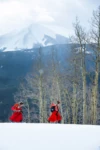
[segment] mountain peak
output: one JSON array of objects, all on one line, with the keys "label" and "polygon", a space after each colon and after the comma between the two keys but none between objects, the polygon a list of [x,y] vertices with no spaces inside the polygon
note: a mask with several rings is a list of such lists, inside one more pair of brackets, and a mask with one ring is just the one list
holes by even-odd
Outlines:
[{"label": "mountain peak", "polygon": [[60,35],[56,33],[50,29],[42,25],[38,24],[32,24],[26,28],[23,29],[19,31],[14,31],[1,36],[0,37],[0,50],[5,49],[5,51],[15,50],[20,49],[28,49],[38,47],[40,47],[40,45],[44,47],[49,45],[62,44],[66,44],[68,42],[68,38],[63,36],[64,35]]}]

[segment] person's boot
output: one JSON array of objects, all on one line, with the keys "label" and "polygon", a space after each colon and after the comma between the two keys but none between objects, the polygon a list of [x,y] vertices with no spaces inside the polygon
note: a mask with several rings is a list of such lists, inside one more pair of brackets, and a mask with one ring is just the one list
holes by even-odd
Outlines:
[{"label": "person's boot", "polygon": [[61,123],[61,121],[58,121],[58,123]]}]

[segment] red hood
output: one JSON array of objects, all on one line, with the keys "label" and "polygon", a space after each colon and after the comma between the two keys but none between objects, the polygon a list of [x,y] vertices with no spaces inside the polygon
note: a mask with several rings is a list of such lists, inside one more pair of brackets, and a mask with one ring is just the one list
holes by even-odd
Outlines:
[{"label": "red hood", "polygon": [[56,106],[56,104],[52,103],[50,106],[50,108],[54,106]]}]

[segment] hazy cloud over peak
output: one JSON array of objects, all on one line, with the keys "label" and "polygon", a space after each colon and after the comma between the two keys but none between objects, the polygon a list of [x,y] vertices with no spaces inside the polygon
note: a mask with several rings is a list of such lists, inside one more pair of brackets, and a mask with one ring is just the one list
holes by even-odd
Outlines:
[{"label": "hazy cloud over peak", "polygon": [[[2,34],[12,30],[22,28],[27,26],[33,23],[38,23],[47,25],[52,27],[54,26],[58,26],[62,27],[62,31],[65,27],[68,35],[72,34],[73,33],[73,29],[72,24],[75,20],[76,16],[78,16],[80,20],[84,27],[88,27],[88,20],[91,18],[93,9],[94,10],[97,9],[97,8],[99,4],[99,0],[56,0],[0,0],[0,34]],[[57,29],[56,27],[55,30]]]}]

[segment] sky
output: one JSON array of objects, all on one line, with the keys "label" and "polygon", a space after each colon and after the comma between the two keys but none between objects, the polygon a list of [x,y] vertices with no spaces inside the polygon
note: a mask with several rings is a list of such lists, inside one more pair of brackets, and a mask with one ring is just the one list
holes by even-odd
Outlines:
[{"label": "sky", "polygon": [[21,29],[26,27],[34,23],[42,24],[54,30],[58,30],[60,32],[64,33],[69,36],[74,33],[73,28],[73,24],[75,21],[76,16],[78,17],[81,23],[85,28],[89,28],[89,20],[91,20],[93,10],[95,10],[98,8],[99,4],[99,0],[0,0],[0,35],[1,35],[16,29]]}]

